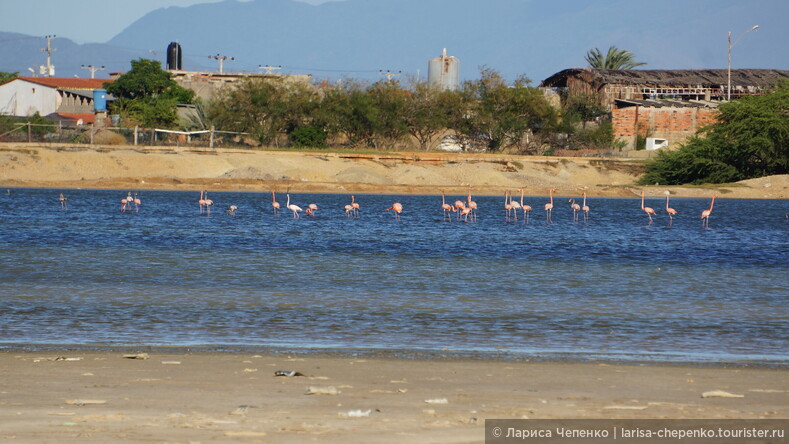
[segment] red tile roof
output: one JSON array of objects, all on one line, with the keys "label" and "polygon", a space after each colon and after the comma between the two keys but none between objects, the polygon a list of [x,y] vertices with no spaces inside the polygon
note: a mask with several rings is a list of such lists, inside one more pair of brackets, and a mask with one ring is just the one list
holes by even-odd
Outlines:
[{"label": "red tile roof", "polygon": [[85,89],[87,90],[102,89],[105,82],[112,82],[112,79],[92,79],[70,78],[44,77],[30,77],[20,76],[19,79],[38,84],[55,88],[68,89]]}]

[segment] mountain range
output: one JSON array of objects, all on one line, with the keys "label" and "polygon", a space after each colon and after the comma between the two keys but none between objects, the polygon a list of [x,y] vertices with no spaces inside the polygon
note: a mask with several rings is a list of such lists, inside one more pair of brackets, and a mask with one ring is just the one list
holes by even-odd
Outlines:
[{"label": "mountain range", "polygon": [[[727,68],[727,31],[733,30],[732,68],[789,68],[789,29],[784,22],[789,13],[789,3],[782,0],[756,0],[745,2],[734,0],[611,0],[607,1],[567,0],[556,2],[533,0],[345,0],[314,5],[290,0],[227,1],[153,10],[104,43],[78,44],[66,38],[55,38],[53,58],[57,76],[90,76],[80,65],[106,66],[97,76],[129,70],[131,60],[142,57],[165,61],[167,44],[174,41],[181,43],[186,71],[217,71],[218,63],[207,56],[218,55],[235,58],[224,62],[224,72],[258,72],[261,65],[282,66],[280,73],[312,74],[319,79],[356,78],[378,80],[383,70],[426,79],[428,59],[439,56],[443,48],[460,60],[461,79],[477,79],[481,65],[492,68],[511,80],[523,74],[536,84],[561,69],[585,66],[584,54],[591,48],[606,50],[611,44],[633,52],[637,60],[648,64],[638,69],[684,69]],[[28,74],[28,68],[43,64],[46,56],[39,50],[47,45],[43,38],[0,32],[0,70]],[[745,36],[744,32],[757,23],[761,28]]]}]

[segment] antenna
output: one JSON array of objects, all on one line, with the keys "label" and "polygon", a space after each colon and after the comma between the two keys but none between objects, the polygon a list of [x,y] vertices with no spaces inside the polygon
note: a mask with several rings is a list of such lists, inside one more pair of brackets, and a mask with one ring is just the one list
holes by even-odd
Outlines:
[{"label": "antenna", "polygon": [[401,75],[401,71],[393,72],[391,72],[388,70],[384,72],[383,70],[379,70],[380,74],[387,77],[387,82],[391,82],[391,81],[393,77]]},{"label": "antenna", "polygon": [[281,65],[276,66],[266,65],[260,65],[259,64],[258,69],[262,70],[264,69],[266,70],[266,74],[271,75],[272,75],[274,70],[277,70],[282,69]]},{"label": "antenna", "polygon": [[44,37],[47,41],[47,47],[41,49],[41,52],[46,52],[47,54],[46,69],[45,76],[54,76],[54,67],[51,63],[51,53],[57,50],[51,46],[51,42],[57,35],[48,35]]},{"label": "antenna", "polygon": [[100,67],[96,67],[92,65],[81,65],[81,68],[84,69],[89,70],[91,73],[91,77],[89,78],[94,79],[95,77],[95,72],[100,70],[104,70],[107,69],[103,65]]},{"label": "antenna", "polygon": [[223,64],[225,60],[235,60],[235,58],[234,57],[224,56],[218,54],[215,56],[208,56],[208,58],[214,59],[219,61],[219,74],[223,73]]}]

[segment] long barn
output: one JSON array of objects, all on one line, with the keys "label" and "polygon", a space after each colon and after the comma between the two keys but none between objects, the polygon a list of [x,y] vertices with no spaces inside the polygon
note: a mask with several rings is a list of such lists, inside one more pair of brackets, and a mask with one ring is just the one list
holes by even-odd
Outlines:
[{"label": "long barn", "polygon": [[626,143],[627,149],[636,149],[639,139],[660,139],[666,145],[674,145],[684,142],[700,128],[714,122],[717,115],[716,107],[730,98],[735,99],[745,96],[762,94],[773,87],[781,80],[789,80],[789,71],[766,69],[741,69],[731,70],[731,89],[729,89],[729,71],[724,69],[688,70],[614,70],[583,68],[571,68],[559,72],[544,80],[539,87],[561,92],[569,96],[587,96],[597,101],[611,111],[615,136]]}]

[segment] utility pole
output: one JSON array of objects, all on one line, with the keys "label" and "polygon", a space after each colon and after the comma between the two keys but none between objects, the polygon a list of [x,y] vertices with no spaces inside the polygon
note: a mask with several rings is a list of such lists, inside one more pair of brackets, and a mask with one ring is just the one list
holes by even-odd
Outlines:
[{"label": "utility pole", "polygon": [[99,70],[103,70],[107,69],[103,65],[100,67],[96,67],[92,65],[81,65],[82,70],[83,69],[90,70],[91,74],[91,79],[95,79],[95,72]]},{"label": "utility pole", "polygon": [[262,70],[264,69],[266,70],[266,74],[271,75],[272,75],[274,70],[278,70],[282,69],[281,65],[279,66],[264,65],[266,66],[260,65],[259,64],[258,69]]},{"label": "utility pole", "polygon": [[731,97],[731,51],[732,47],[736,44],[739,39],[749,32],[757,30],[759,27],[759,25],[755,25],[750,29],[744,32],[732,43],[731,36],[731,31],[728,32],[727,59],[728,57],[727,70],[728,79],[727,90],[727,101],[730,101]]},{"label": "utility pole", "polygon": [[223,64],[225,60],[235,60],[234,57],[224,56],[218,54],[215,56],[208,56],[208,58],[214,59],[219,61],[219,74],[223,73]]},{"label": "utility pole", "polygon": [[57,35],[48,35],[44,37],[47,41],[47,47],[40,50],[47,53],[46,66],[46,71],[44,74],[44,76],[50,77],[54,75],[54,67],[51,63],[51,53],[57,50],[51,46],[51,42]]},{"label": "utility pole", "polygon": [[384,72],[385,71],[381,70],[378,72],[382,75],[387,77],[387,82],[390,83],[393,77],[401,75],[401,71],[399,71],[395,73],[388,70]]}]

